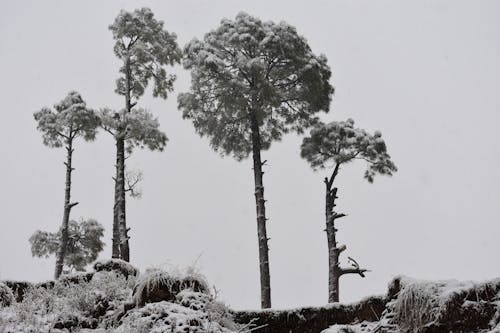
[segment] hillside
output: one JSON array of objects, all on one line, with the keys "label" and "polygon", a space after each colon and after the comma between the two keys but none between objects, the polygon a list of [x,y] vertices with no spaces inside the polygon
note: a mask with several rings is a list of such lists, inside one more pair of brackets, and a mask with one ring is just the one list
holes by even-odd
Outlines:
[{"label": "hillside", "polygon": [[59,280],[36,284],[16,281],[5,281],[0,283],[0,333],[57,332],[180,332],[220,333],[247,332],[299,333],[420,332],[500,332],[500,278],[482,283],[450,281],[421,281],[399,276],[390,283],[387,295],[370,297],[353,304],[332,304],[322,307],[312,307],[282,310],[233,311],[217,300],[205,278],[194,270],[177,271],[149,270],[141,274],[131,265],[118,259],[94,264],[94,272],[65,276]]}]

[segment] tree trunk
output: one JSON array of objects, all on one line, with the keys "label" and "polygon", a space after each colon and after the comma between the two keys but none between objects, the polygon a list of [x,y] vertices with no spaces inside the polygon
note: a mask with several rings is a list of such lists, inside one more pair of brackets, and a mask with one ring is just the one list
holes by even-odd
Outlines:
[{"label": "tree trunk", "polygon": [[342,252],[346,250],[346,245],[337,246],[336,235],[335,220],[346,216],[345,214],[335,212],[334,209],[336,205],[335,201],[337,198],[337,188],[332,186],[338,173],[340,165],[338,162],[329,180],[327,177],[324,181],[326,186],[325,206],[326,226],[329,258],[329,286],[328,299],[329,303],[339,302],[339,280],[342,275],[347,274],[358,274],[362,277],[365,277],[364,273],[369,270],[360,267],[354,259],[348,257],[352,264],[352,266],[348,268],[342,268],[339,264],[339,257]]},{"label": "tree trunk", "polygon": [[[128,229],[126,225],[126,202],[125,179],[125,145],[126,127],[119,129],[116,138],[117,156],[116,165],[115,188],[114,218],[113,225],[113,258],[119,258],[128,262],[130,261],[129,244]],[[125,57],[125,87],[126,111],[130,112],[132,108],[130,91],[131,91],[130,81],[131,81],[130,65],[129,58]]]},{"label": "tree trunk", "polygon": [[70,203],[71,193],[71,177],[73,169],[72,166],[72,152],[73,154],[72,141],[73,139],[71,131],[67,140],[67,144],[66,148],[67,152],[67,158],[65,163],[66,169],[65,193],[64,202],[64,208],[62,224],[61,231],[61,236],[59,248],[57,254],[56,264],[55,269],[55,279],[58,279],[62,272],[63,268],[65,255],[66,255],[69,237],[69,220],[71,208],[78,203]]},{"label": "tree trunk", "polygon": [[123,180],[121,184],[120,193],[120,199],[119,201],[121,206],[120,213],[120,230],[121,234],[120,239],[120,247],[121,259],[127,262],[131,261],[130,260],[129,247],[129,243],[128,230],[126,224],[126,200],[125,195],[126,197],[125,184],[125,165],[126,164],[122,163],[121,176]]},{"label": "tree trunk", "polygon": [[[120,185],[120,211],[121,215],[120,220],[120,238],[121,256],[122,260],[129,262],[130,261],[128,229],[126,223],[126,202],[125,179],[125,155],[123,152],[122,159],[122,168],[121,170],[122,182]],[[131,96],[131,77],[130,60],[128,55],[125,59],[126,88],[126,108],[127,112],[131,112],[132,107]]]},{"label": "tree trunk", "polygon": [[328,295],[328,303],[339,302],[339,279],[341,274],[341,270],[339,266],[339,256],[341,249],[337,248],[336,235],[335,220],[338,216],[334,211],[337,188],[332,186],[339,169],[339,164],[337,164],[330,178],[331,179],[325,178],[326,191],[325,204],[326,230],[327,234],[329,267],[329,275],[328,284],[329,288]]},{"label": "tree trunk", "polygon": [[262,165],[260,151],[261,151],[260,132],[258,122],[255,114],[252,114],[251,123],[253,154],[253,164],[255,187],[256,210],[257,216],[257,224],[259,251],[260,276],[261,292],[261,308],[271,308],[271,295],[268,241],[266,229],[266,221],[264,191]]},{"label": "tree trunk", "polygon": [[121,189],[124,188],[124,140],[121,135],[121,130],[119,129],[115,139],[116,139],[116,160],[115,169],[116,167],[115,176],[115,186],[113,220],[113,229],[112,252],[112,258],[122,259],[121,248],[121,219],[125,216],[122,214],[121,195]]}]

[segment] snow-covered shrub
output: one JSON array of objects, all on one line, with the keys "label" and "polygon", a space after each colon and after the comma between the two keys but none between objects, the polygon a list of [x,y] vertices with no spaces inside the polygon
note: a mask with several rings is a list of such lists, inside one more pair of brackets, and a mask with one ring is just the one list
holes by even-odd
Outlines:
[{"label": "snow-covered shrub", "polygon": [[64,299],[64,303],[73,311],[78,312],[84,316],[97,318],[102,316],[106,313],[108,309],[114,309],[117,307],[131,295],[130,283],[123,275],[117,272],[109,272],[103,271],[95,273],[89,282],[83,281],[69,285],[57,283],[54,289],[55,293]]},{"label": "snow-covered shrub", "polygon": [[209,287],[205,277],[192,269],[182,272],[175,270],[149,269],[144,275],[140,276],[134,288],[133,299],[137,306],[141,306],[147,303],[166,301],[174,301],[176,296],[180,291],[188,289],[196,292],[209,293]]},{"label": "snow-covered shrub", "polygon": [[223,327],[240,332],[239,331],[240,325],[236,324],[234,320],[234,316],[230,309],[223,303],[214,299],[210,302],[206,304],[206,312],[208,316],[209,321],[217,323]]},{"label": "snow-covered shrub", "polygon": [[86,275],[72,276],[56,281],[52,288],[31,287],[25,292],[23,301],[15,304],[15,311],[18,321],[23,322],[28,321],[33,323],[42,319],[59,328],[82,327],[93,327],[97,325],[97,320],[116,309],[127,299],[131,297],[130,278],[126,279],[123,275],[117,272],[104,272],[96,272],[88,282]]},{"label": "snow-covered shrub", "polygon": [[136,276],[139,274],[139,270],[126,261],[119,259],[111,259],[103,261],[99,261],[94,264],[94,269],[96,272],[105,271],[118,271],[126,277],[131,276]]},{"label": "snow-covered shrub", "polygon": [[1,282],[0,283],[0,308],[10,306],[14,301],[14,295],[12,291],[8,286]]},{"label": "snow-covered shrub", "polygon": [[229,308],[224,304],[218,301],[211,295],[206,293],[197,292],[187,289],[177,293],[175,302],[183,306],[193,310],[206,312],[208,320],[211,322],[216,322],[223,327],[236,330],[237,326],[234,321],[234,317]]},{"label": "snow-covered shrub", "polygon": [[177,294],[175,298],[175,302],[185,307],[195,310],[205,310],[208,303],[212,302],[213,298],[212,296],[206,293],[195,292],[190,289],[186,289],[181,291]]},{"label": "snow-covered shrub", "polygon": [[15,312],[20,322],[36,322],[38,316],[45,316],[53,312],[57,301],[57,296],[50,290],[44,288],[33,286],[31,286],[25,291],[22,302],[15,303]]},{"label": "snow-covered shrub", "polygon": [[169,332],[176,333],[182,333],[186,332],[197,333],[225,333],[234,332],[229,329],[222,326],[218,323],[210,320],[208,314],[202,311],[195,310],[173,303],[163,301],[149,304],[139,309],[135,309],[129,312],[122,320],[122,324],[116,329],[116,333],[126,333],[133,332],[144,333],[148,332],[155,333]]},{"label": "snow-covered shrub", "polygon": [[422,281],[405,278],[399,278],[400,289],[397,298],[394,302],[395,321],[404,332],[419,332],[438,328],[452,330],[472,330],[487,327],[489,322],[497,310],[498,306],[500,287],[500,279],[481,283],[451,281]]}]

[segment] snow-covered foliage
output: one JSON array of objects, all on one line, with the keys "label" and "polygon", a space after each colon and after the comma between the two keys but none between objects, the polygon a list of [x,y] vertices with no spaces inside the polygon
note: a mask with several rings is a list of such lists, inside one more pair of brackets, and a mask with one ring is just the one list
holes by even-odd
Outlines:
[{"label": "snow-covered foliage", "polygon": [[142,332],[157,333],[167,332],[180,333],[188,332],[197,333],[228,333],[233,331],[223,326],[216,321],[210,320],[210,314],[204,311],[195,310],[173,303],[163,301],[161,302],[148,304],[142,308],[130,311],[122,320],[122,324],[116,329],[116,333]]},{"label": "snow-covered foliage", "polygon": [[334,325],[321,333],[348,333],[375,332],[398,333],[402,332],[423,333],[437,332],[494,333],[500,332],[500,278],[479,283],[473,282],[461,282],[453,280],[445,281],[432,281],[418,280],[405,277],[396,277],[389,285],[388,299],[384,311],[378,320],[373,322],[361,322],[342,325]]},{"label": "snow-covered foliage", "polygon": [[129,111],[123,110],[116,112],[110,109],[104,108],[99,111],[99,116],[102,122],[103,129],[111,134],[115,137],[122,136],[127,143],[127,149],[129,153],[135,148],[147,148],[151,150],[163,150],[168,140],[166,134],[161,131],[159,127],[159,121],[154,115],[145,109],[141,108],[135,108]]},{"label": "snow-covered foliage", "polygon": [[194,39],[185,46],[183,64],[185,68],[191,71],[191,91],[179,95],[178,102],[184,118],[191,119],[198,133],[202,136],[208,136],[214,149],[225,155],[233,155],[238,159],[246,158],[252,150],[252,118],[259,125],[261,149],[268,149],[273,141],[278,140],[290,130],[300,132],[314,124],[316,120],[315,114],[320,111],[328,111],[333,90],[329,82],[331,72],[325,56],[316,56],[311,50],[305,38],[299,35],[294,27],[286,23],[264,22],[245,13],[239,13],[234,20],[223,19],[217,28],[207,33],[202,40]]},{"label": "snow-covered foliage", "polygon": [[[104,262],[96,263],[96,272],[83,273],[64,275],[58,280],[28,287],[24,292],[23,301],[8,304],[0,309],[0,332],[22,333],[29,332],[43,333],[54,332],[137,332],[193,332],[214,333],[245,332],[234,322],[232,311],[210,294],[208,284],[204,276],[192,268],[184,270],[172,269],[168,271],[157,269],[147,271],[137,283],[137,270],[129,264],[117,259],[113,259]],[[158,288],[168,286],[173,297],[171,299],[155,301],[145,305],[131,303],[133,287],[136,293],[156,292]],[[14,297],[10,291],[11,302]],[[0,284],[1,291],[4,284]]]},{"label": "snow-covered foliage", "polygon": [[119,259],[109,259],[107,260],[99,261],[95,263],[93,267],[96,272],[105,271],[116,271],[120,273],[125,277],[132,276],[139,276],[139,270],[129,263],[123,260]]},{"label": "snow-covered foliage", "polygon": [[37,286],[30,287],[24,294],[22,302],[12,304],[8,311],[2,313],[0,317],[1,324],[6,332],[47,332],[54,327],[62,328],[68,326],[68,321],[78,327],[97,327],[99,322],[103,322],[106,316],[112,316],[114,310],[118,308],[123,302],[131,296],[133,282],[129,281],[118,272],[96,272],[89,282],[82,278],[78,281],[74,276],[56,281],[52,287],[48,286],[43,287]]},{"label": "snow-covered foliage", "polygon": [[77,137],[81,136],[87,141],[92,141],[95,137],[97,128],[99,124],[99,119],[93,110],[87,107],[86,103],[78,92],[71,91],[62,101],[54,105],[54,109],[46,108],[34,113],[34,117],[37,123],[37,129],[42,132],[42,136],[44,144],[50,147],[62,147],[70,139],[72,140]]},{"label": "snow-covered foliage", "polygon": [[373,182],[375,174],[390,175],[397,171],[395,164],[391,161],[390,156],[387,152],[386,144],[380,132],[376,130],[373,135],[362,129],[354,128],[354,120],[349,119],[345,121],[334,121],[327,124],[319,123],[312,129],[309,137],[304,138],[301,148],[301,156],[309,162],[313,168],[325,168],[330,163],[342,165],[358,159],[366,161],[368,165],[364,176],[369,182]]},{"label": "snow-covered foliage", "polygon": [[12,291],[8,286],[1,282],[0,283],[0,308],[10,306],[14,301],[14,295]]},{"label": "snow-covered foliage", "polygon": [[[102,240],[104,233],[104,227],[94,219],[82,219],[79,221],[70,220],[68,224],[68,242],[64,259],[64,264],[68,270],[84,271],[86,266],[96,260],[98,255],[103,249],[104,243]],[[29,241],[31,245],[31,252],[34,257],[48,257],[57,253],[60,246],[62,232],[62,228],[56,233],[52,233],[38,230],[30,237]]]},{"label": "snow-covered foliage", "polygon": [[[154,80],[153,95],[166,98],[168,92],[172,91],[176,75],[167,75],[165,65],[173,65],[180,62],[181,52],[176,42],[176,34],[165,31],[163,21],[156,20],[150,8],[142,8],[131,12],[122,10],[116,18],[113,24],[109,26],[115,40],[114,52],[119,59],[123,60],[123,65],[120,71],[123,75],[117,81],[116,92],[122,95],[128,95],[127,86],[129,86],[133,97],[138,98],[143,95],[150,79]],[[127,84],[127,72],[129,73],[131,81]]]}]

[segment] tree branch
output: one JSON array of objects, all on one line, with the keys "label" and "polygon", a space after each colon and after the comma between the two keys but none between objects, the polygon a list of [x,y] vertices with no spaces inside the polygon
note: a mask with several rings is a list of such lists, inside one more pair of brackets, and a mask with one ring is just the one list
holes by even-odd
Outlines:
[{"label": "tree branch", "polygon": [[369,272],[369,270],[362,268],[360,268],[358,263],[357,262],[357,261],[350,257],[348,257],[349,261],[352,265],[354,267],[350,268],[340,268],[340,275],[349,274],[358,274],[362,277],[364,278],[365,276],[364,272]]},{"label": "tree branch", "polygon": [[75,206],[79,204],[79,202],[74,202],[69,204],[68,204],[67,208],[70,209]]},{"label": "tree branch", "polygon": [[340,165],[340,163],[336,163],[336,165],[330,178],[327,183],[330,188],[332,186],[335,179],[338,173]]},{"label": "tree branch", "polygon": [[366,269],[354,268],[340,268],[340,275],[349,274],[358,274],[362,277],[364,278],[365,276],[364,272],[368,272],[370,271]]}]

